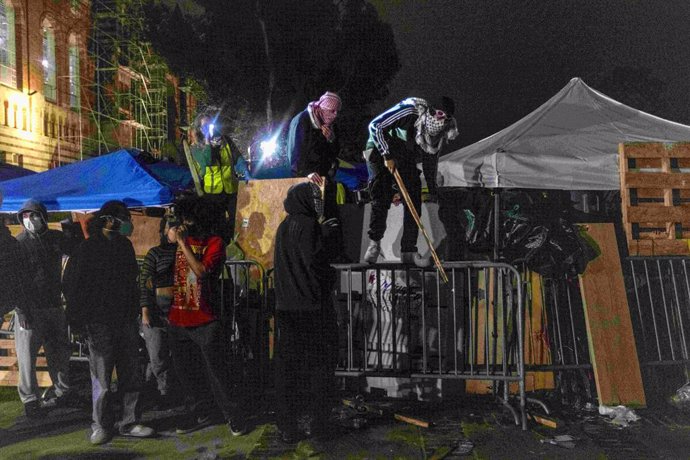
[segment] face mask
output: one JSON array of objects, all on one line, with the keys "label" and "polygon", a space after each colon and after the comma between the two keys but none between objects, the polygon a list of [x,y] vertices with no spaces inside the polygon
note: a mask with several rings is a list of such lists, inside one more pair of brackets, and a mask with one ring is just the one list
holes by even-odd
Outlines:
[{"label": "face mask", "polygon": [[134,227],[132,222],[130,221],[121,221],[120,224],[119,229],[119,233],[123,236],[128,237],[132,235]]},{"label": "face mask", "polygon": [[46,226],[42,216],[38,215],[33,215],[33,213],[30,217],[22,219],[22,224],[29,232],[34,233],[41,233],[45,230]]},{"label": "face mask", "polygon": [[23,225],[26,229],[28,231],[32,233],[35,233],[35,227],[33,223],[30,218],[23,218],[22,223],[23,221]]}]

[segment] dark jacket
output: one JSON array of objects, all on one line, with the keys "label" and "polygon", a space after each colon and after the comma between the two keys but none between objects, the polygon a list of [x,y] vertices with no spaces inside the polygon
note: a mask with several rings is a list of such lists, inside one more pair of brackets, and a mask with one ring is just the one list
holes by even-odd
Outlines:
[{"label": "dark jacket", "polygon": [[139,313],[138,267],[132,243],[125,237],[116,234],[111,240],[100,234],[95,234],[79,245],[68,262],[63,279],[64,290],[67,302],[67,314],[69,323],[76,326],[94,323],[117,325],[136,318]]},{"label": "dark jacket", "polygon": [[[71,251],[70,242],[61,231],[49,229],[40,234],[30,232],[25,229],[16,237],[20,247],[20,253],[26,267],[28,280],[28,290],[31,294],[31,302],[25,310],[36,309],[54,308],[62,305],[62,293],[61,280],[63,255],[69,255]],[[19,212],[19,216],[26,211],[33,211],[41,214],[47,224],[48,218],[45,206],[36,200],[28,200]]]},{"label": "dark jacket", "polygon": [[439,155],[426,154],[416,142],[417,130],[415,126],[418,116],[414,105],[405,100],[376,117],[370,122],[368,129],[370,135],[365,150],[371,150],[371,155],[366,161],[371,162],[381,162],[385,159],[391,158],[395,160],[398,167],[415,168],[417,163],[421,162],[426,182],[430,192],[435,194]]},{"label": "dark jacket", "polygon": [[335,278],[334,270],[329,264],[331,257],[327,250],[329,245],[317,219],[311,187],[309,183],[301,183],[290,188],[284,201],[284,207],[288,214],[278,228],[276,236],[274,259],[276,309],[285,311],[318,310],[325,306],[329,299],[329,294]]},{"label": "dark jacket", "polygon": [[335,136],[334,142],[328,142],[320,129],[314,128],[311,122],[309,113],[306,109],[294,117],[290,124],[287,139],[287,150],[290,160],[293,177],[305,177],[310,173],[315,172],[324,177],[334,176],[338,162],[337,158],[340,148],[337,130],[334,126]]},{"label": "dark jacket", "polygon": [[0,316],[5,314],[14,309],[20,317],[27,318],[28,313],[22,308],[26,308],[27,302],[26,287],[26,273],[24,265],[20,255],[20,251],[19,244],[4,225],[0,225]]}]

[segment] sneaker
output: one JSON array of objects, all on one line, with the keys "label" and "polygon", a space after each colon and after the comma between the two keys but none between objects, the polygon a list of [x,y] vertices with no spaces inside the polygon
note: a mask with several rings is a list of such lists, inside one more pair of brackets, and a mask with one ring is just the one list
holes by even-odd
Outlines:
[{"label": "sneaker", "polygon": [[424,257],[415,251],[416,252],[401,252],[401,262],[404,264],[413,264],[418,267],[424,268],[425,267],[429,267],[431,262],[428,257]]},{"label": "sneaker", "polygon": [[364,260],[367,263],[373,264],[376,263],[380,255],[381,251],[380,241],[370,240],[369,244],[365,253]]},{"label": "sneaker", "polygon": [[211,419],[209,415],[203,415],[205,416],[200,416],[189,419],[178,425],[176,429],[176,434],[184,434],[196,431],[209,425],[210,425]]},{"label": "sneaker", "polygon": [[103,428],[96,428],[92,433],[90,437],[90,443],[93,445],[101,445],[107,443],[112,437],[109,431],[108,431]]},{"label": "sneaker", "polygon": [[146,438],[151,437],[155,434],[155,430],[149,427],[139,424],[131,425],[125,429],[120,429],[120,434],[121,436],[141,438]]},{"label": "sneaker", "polygon": [[239,420],[234,420],[230,419],[227,423],[228,428],[231,434],[236,437],[244,435],[247,431],[247,427],[246,423],[243,419]]}]

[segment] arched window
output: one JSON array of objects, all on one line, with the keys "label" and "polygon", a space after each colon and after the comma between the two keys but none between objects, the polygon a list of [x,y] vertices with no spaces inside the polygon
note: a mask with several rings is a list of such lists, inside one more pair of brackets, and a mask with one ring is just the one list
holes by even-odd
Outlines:
[{"label": "arched window", "polygon": [[80,101],[80,65],[78,41],[75,35],[71,34],[69,40],[69,85],[70,107],[76,110],[80,110],[81,106]]},{"label": "arched window", "polygon": [[56,53],[55,34],[50,24],[44,23],[43,28],[43,51],[42,62],[41,62],[43,70],[43,91],[45,98],[52,101],[56,101]]},{"label": "arched window", "polygon": [[16,52],[15,29],[15,15],[13,7],[4,0],[0,0],[0,82],[9,86],[16,87]]}]

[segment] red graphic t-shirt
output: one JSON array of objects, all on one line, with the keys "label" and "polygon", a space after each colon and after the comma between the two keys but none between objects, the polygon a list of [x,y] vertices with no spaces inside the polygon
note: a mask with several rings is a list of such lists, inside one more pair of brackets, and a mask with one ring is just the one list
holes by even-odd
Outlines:
[{"label": "red graphic t-shirt", "polygon": [[198,260],[202,262],[208,272],[202,278],[198,278],[191,268],[182,251],[178,249],[175,256],[174,283],[174,291],[172,303],[168,317],[171,325],[181,327],[193,327],[202,325],[218,319],[214,311],[219,311],[219,305],[213,305],[220,300],[219,291],[219,274],[225,259],[224,243],[219,236],[211,236],[204,239],[186,238],[187,243]]}]

